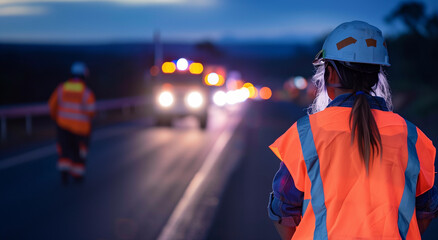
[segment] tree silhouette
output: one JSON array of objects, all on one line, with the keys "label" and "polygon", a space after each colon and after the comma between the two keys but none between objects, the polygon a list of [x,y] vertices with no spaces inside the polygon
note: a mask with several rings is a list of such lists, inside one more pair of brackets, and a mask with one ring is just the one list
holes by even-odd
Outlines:
[{"label": "tree silhouette", "polygon": [[425,7],[423,3],[417,2],[407,2],[402,4],[384,19],[389,23],[390,23],[396,20],[401,20],[405,25],[408,28],[409,34],[412,34],[416,36],[431,37],[438,37],[438,14],[435,13],[431,16],[427,16],[425,11]]},{"label": "tree silhouette", "polygon": [[434,38],[438,38],[438,14],[436,13],[429,17],[429,18],[426,24],[426,29],[429,35],[429,37]]}]

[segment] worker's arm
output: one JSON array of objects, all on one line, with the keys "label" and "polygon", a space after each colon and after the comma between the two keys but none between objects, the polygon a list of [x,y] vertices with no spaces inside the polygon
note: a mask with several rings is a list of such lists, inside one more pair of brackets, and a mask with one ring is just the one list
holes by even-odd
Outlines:
[{"label": "worker's arm", "polygon": [[435,185],[431,189],[416,198],[416,211],[418,226],[421,233],[422,233],[426,230],[433,218],[437,217],[438,215],[438,191]]},{"label": "worker's arm", "polygon": [[86,111],[90,118],[93,118],[95,115],[96,110],[95,97],[93,92],[87,88],[86,92],[85,107]]},{"label": "worker's arm", "polygon": [[49,107],[50,115],[52,119],[56,120],[57,111],[58,105],[58,91],[59,85],[53,92],[50,97],[49,102],[48,101]]},{"label": "worker's arm", "polygon": [[418,135],[416,145],[416,149],[420,165],[420,171],[417,180],[417,187],[416,192],[417,196],[415,201],[416,207],[416,214],[418,226],[421,233],[422,233],[426,230],[432,219],[438,216],[438,191],[436,186],[434,186],[435,178],[435,168],[436,150],[432,142],[421,130],[417,128],[417,133]]},{"label": "worker's arm", "polygon": [[268,214],[270,219],[274,221],[275,226],[282,239],[290,240],[294,234],[296,226],[300,223],[304,194],[296,188],[292,177],[283,162],[281,162],[280,167],[274,178],[272,188],[273,186],[273,191],[270,196],[268,207]]},{"label": "worker's arm", "polygon": [[418,226],[421,234],[423,234],[429,225],[431,223],[432,219],[420,219],[416,220],[418,221]]},{"label": "worker's arm", "polygon": [[274,221],[274,226],[275,224],[276,229],[280,236],[282,240],[291,240],[295,231],[296,227],[290,227],[282,225],[279,223]]}]

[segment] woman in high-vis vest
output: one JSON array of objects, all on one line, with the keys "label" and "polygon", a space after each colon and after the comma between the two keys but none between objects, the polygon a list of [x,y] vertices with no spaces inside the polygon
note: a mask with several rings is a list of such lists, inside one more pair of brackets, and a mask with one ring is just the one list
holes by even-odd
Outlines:
[{"label": "woman in high-vis vest", "polygon": [[341,24],[330,33],[314,62],[316,73],[313,79],[318,89],[316,98],[309,109],[309,115],[301,118],[269,147],[282,162],[273,182],[273,192],[270,197],[268,212],[283,239],[421,239],[421,234],[438,212],[438,197],[434,183],[435,173],[434,164],[436,151],[432,143],[420,129],[397,114],[393,113],[390,91],[382,66],[389,66],[388,54],[381,30],[364,22],[354,21]]}]

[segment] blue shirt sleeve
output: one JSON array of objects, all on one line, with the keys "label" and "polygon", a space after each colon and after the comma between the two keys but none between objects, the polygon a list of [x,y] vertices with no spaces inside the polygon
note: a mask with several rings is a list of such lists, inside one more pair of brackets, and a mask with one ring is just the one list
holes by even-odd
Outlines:
[{"label": "blue shirt sleeve", "polygon": [[438,191],[435,185],[431,189],[421,195],[417,197],[416,198],[416,211],[417,219],[430,219],[434,218],[438,216]]},{"label": "blue shirt sleeve", "polygon": [[300,222],[303,203],[304,194],[295,187],[294,181],[286,166],[281,161],[280,167],[275,176],[272,185],[273,191],[270,195],[268,207],[268,214],[271,220],[278,222],[283,225],[292,227],[297,226]]}]

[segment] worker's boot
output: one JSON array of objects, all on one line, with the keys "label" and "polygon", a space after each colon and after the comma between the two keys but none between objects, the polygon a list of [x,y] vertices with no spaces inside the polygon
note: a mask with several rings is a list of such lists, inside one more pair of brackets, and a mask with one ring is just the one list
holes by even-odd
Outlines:
[{"label": "worker's boot", "polygon": [[75,182],[75,183],[82,184],[84,181],[84,177],[82,176],[74,176],[73,178]]}]

